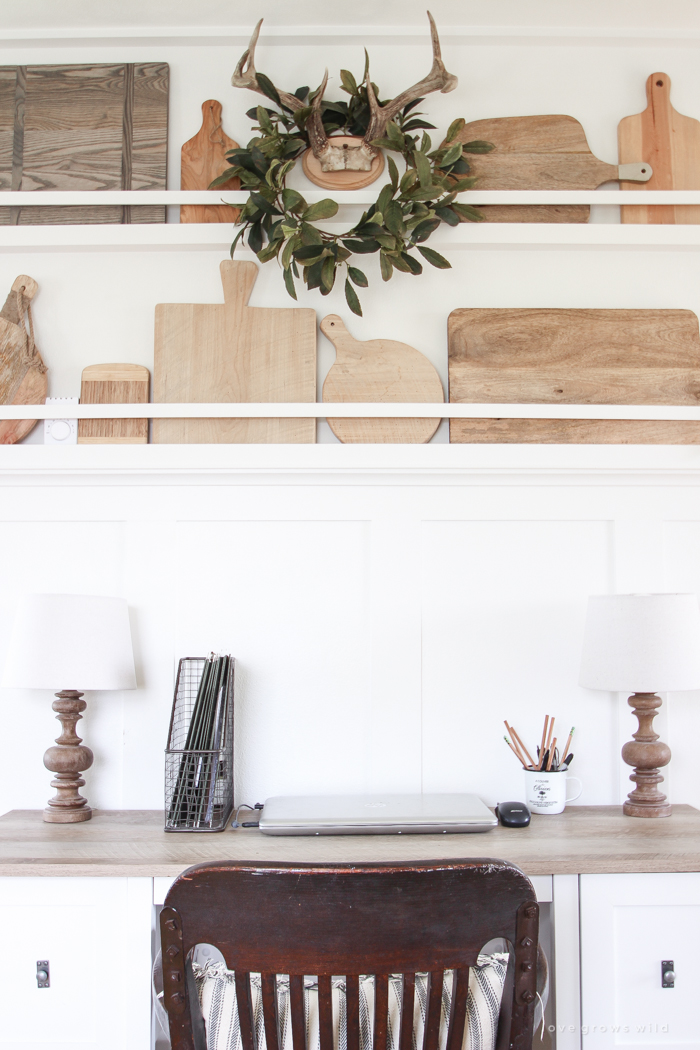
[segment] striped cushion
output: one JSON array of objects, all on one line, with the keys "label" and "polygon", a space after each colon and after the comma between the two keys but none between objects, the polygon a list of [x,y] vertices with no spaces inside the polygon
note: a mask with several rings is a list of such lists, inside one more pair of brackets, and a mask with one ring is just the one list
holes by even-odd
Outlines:
[{"label": "striped cushion", "polygon": [[[467,1004],[467,1020],[462,1050],[494,1050],[501,1001],[508,959],[508,954],[479,955],[477,966],[471,968]],[[221,963],[208,963],[205,967],[194,966],[195,978],[206,1027],[208,1050],[242,1050],[236,1003],[234,974]],[[371,1050],[374,1008],[374,977],[362,977],[360,981],[360,1050]],[[339,1050],[346,1050],[345,980],[339,977],[332,980],[334,1046]],[[305,978],[305,999],[308,1050],[319,1050],[318,991],[314,978]],[[288,978],[281,976],[278,980],[278,1000],[281,1050],[292,1050],[291,1022]],[[395,974],[389,980],[389,1050],[397,1050],[399,1036],[402,978]],[[413,1048],[422,1047],[426,1005],[427,974],[416,974]],[[253,974],[251,978],[253,1010],[259,1050],[266,1050],[259,975]],[[453,980],[452,971],[446,971],[443,989],[439,1050],[445,1050]]]}]

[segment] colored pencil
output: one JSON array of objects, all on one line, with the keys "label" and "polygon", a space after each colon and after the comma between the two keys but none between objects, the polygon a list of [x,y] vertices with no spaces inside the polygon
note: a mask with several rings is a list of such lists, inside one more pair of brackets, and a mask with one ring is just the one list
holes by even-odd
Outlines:
[{"label": "colored pencil", "polygon": [[568,737],[560,765],[564,765],[563,764],[569,752],[574,731],[575,731],[575,727],[572,727]]},{"label": "colored pencil", "polygon": [[551,747],[549,753],[549,758],[547,764],[546,770],[551,772],[551,768],[555,750],[557,739],[556,737],[552,742]]},{"label": "colored pencil", "polygon": [[536,764],[533,760],[522,740],[517,732],[513,727],[509,727],[509,731],[514,739],[519,745],[529,762],[530,768],[534,769]]}]

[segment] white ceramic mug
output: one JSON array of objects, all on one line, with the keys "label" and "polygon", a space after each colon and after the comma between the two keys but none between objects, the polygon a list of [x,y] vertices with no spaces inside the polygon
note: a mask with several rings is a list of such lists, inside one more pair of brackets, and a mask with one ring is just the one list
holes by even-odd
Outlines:
[{"label": "white ceramic mug", "polygon": [[[526,802],[531,812],[541,814],[557,814],[563,812],[567,803],[579,798],[583,789],[581,781],[576,777],[570,776],[566,770],[546,772],[525,770]],[[567,781],[575,780],[579,785],[578,793],[567,799]]]}]

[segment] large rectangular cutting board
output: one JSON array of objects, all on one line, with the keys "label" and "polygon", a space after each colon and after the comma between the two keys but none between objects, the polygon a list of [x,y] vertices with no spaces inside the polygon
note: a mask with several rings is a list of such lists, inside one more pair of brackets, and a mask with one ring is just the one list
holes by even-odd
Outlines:
[{"label": "large rectangular cutting board", "polygon": [[[153,402],[316,402],[316,311],[303,308],[267,308],[247,306],[259,270],[255,262],[221,262],[221,276],[225,300],[223,304],[161,304],[156,307]],[[153,420],[152,441],[158,443],[313,443],[315,439],[315,419],[216,419]]]},{"label": "large rectangular cutting board", "polygon": [[451,442],[496,443],[635,443],[700,444],[700,335],[697,316],[689,310],[487,309],[456,309],[448,317],[449,401],[455,403],[687,405],[698,406],[698,422],[685,422],[471,419],[450,421]]},{"label": "large rectangular cutting board", "polygon": [[96,191],[96,206],[0,208],[0,225],[96,223],[152,223],[165,221],[165,206],[98,206],[99,190],[165,190],[166,180],[169,68],[167,63],[116,63],[102,64],[0,66],[0,190],[45,191],[73,190]]}]

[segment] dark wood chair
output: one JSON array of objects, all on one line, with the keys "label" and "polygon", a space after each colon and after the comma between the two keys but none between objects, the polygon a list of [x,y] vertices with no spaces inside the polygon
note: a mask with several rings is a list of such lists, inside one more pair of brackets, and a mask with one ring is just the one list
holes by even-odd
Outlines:
[{"label": "dark wood chair", "polygon": [[318,976],[320,1050],[333,1050],[331,976],[345,975],[347,995],[347,1050],[360,1050],[359,1009],[359,975],[375,975],[374,1050],[386,1050],[388,1023],[388,974],[403,974],[399,1050],[412,1050],[415,973],[429,972],[428,1001],[423,1050],[437,1050],[444,970],[455,970],[446,1050],[462,1050],[469,971],[483,946],[493,938],[504,937],[512,947],[499,1024],[497,1050],[531,1050],[535,1001],[539,911],[533,886],[520,870],[502,860],[479,859],[408,864],[344,865],[304,865],[261,863],[209,863],[191,867],[178,878],[169,891],[160,917],[163,959],[164,1004],[168,1012],[173,1050],[206,1050],[205,1033],[189,957],[196,943],[210,943],[221,949],[229,969],[234,971],[243,1050],[256,1050],[249,973],[260,973],[266,1050],[280,1050],[276,986],[276,974],[289,974],[291,1024],[294,1050],[305,1050],[304,975]]}]

